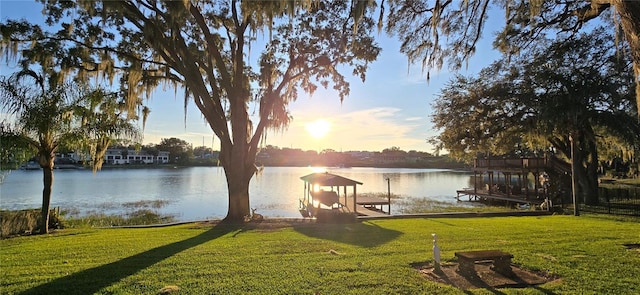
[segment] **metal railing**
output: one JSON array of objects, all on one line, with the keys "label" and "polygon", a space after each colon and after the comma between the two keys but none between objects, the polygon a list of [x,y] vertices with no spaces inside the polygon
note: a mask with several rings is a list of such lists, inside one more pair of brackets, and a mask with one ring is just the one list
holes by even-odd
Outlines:
[{"label": "metal railing", "polygon": [[514,158],[510,159],[474,159],[474,168],[493,168],[500,169],[498,168],[519,169],[534,169],[543,168],[547,167],[547,158]]},{"label": "metal railing", "polygon": [[599,188],[599,201],[598,205],[580,205],[580,210],[587,212],[617,215],[621,215],[640,216],[640,188]]}]

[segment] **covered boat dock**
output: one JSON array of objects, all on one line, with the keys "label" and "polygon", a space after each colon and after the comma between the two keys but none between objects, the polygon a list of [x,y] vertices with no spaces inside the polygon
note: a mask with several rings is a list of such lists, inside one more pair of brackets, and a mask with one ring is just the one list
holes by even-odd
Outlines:
[{"label": "covered boat dock", "polygon": [[[474,162],[474,187],[456,191],[458,201],[463,197],[468,197],[468,201],[494,200],[533,205],[538,205],[546,201],[548,194],[546,187],[549,181],[544,170],[553,169],[567,173],[567,168],[559,160],[554,157],[546,158],[545,158],[477,159]],[[528,175],[533,175],[533,188],[530,188],[528,184]],[[487,183],[483,182],[483,175],[487,174]],[[499,178],[502,173],[502,180]]]},{"label": "covered boat dock", "polygon": [[[301,177],[304,182],[304,192],[303,197],[300,201],[300,212],[305,217],[316,217],[319,210],[339,210],[342,212],[352,213],[356,215],[376,216],[383,215],[388,215],[390,210],[390,200],[386,199],[357,196],[357,185],[361,185],[364,183],[327,172],[322,173],[314,173]],[[383,211],[384,206],[387,206],[387,213]]]}]

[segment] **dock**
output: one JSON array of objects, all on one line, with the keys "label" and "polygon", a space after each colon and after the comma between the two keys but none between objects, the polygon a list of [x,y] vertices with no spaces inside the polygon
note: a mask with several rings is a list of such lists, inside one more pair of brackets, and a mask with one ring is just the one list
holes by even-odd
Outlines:
[{"label": "dock", "polygon": [[[377,217],[386,216],[390,215],[390,200],[388,199],[371,197],[361,196],[357,196],[355,204],[356,204],[356,211],[359,216],[364,216]],[[354,212],[353,207],[354,202],[352,197],[348,197],[346,202],[347,204],[343,207],[345,211],[350,212]]]},{"label": "dock", "polygon": [[523,204],[535,205],[539,205],[544,201],[538,200],[534,200],[530,199],[523,195],[506,194],[498,192],[487,192],[482,190],[466,189],[461,190],[456,190],[456,197],[457,201],[462,201],[459,199],[466,197],[469,199],[466,201],[486,201],[495,200],[511,202]]},{"label": "dock", "polygon": [[[384,216],[389,216],[391,208],[390,197],[386,198],[382,198],[363,196],[358,196],[356,190],[357,185],[362,185],[362,183],[348,178],[326,172],[322,173],[313,173],[300,178],[304,181],[304,196],[299,200],[300,204],[300,212],[303,217],[316,217],[319,212],[334,212],[355,213],[359,216],[379,217]],[[348,194],[348,187],[353,191]]]},{"label": "dock", "polygon": [[553,156],[547,156],[540,158],[530,158],[526,157],[518,158],[494,158],[488,157],[475,159],[473,167],[473,187],[456,190],[456,199],[460,201],[465,198],[469,201],[496,201],[534,206],[544,204],[542,207],[549,209],[551,203],[548,189],[551,183],[548,172],[571,173],[570,165]]}]

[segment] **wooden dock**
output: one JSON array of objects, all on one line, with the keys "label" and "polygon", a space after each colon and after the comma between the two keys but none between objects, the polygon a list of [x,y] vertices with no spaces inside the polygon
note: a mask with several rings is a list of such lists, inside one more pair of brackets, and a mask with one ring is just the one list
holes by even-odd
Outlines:
[{"label": "wooden dock", "polygon": [[[388,199],[358,196],[356,202],[356,211],[358,216],[379,217],[386,217],[390,215],[390,203]],[[346,204],[344,204],[345,200],[341,198],[340,202],[336,203],[331,206],[322,205],[321,207],[313,210],[340,210],[341,212],[352,213],[354,212],[353,207],[353,197],[346,198]],[[300,200],[301,207],[304,208],[311,205],[303,200]],[[303,217],[309,217],[305,210],[300,210]]]},{"label": "wooden dock", "polygon": [[[314,173],[301,177],[304,182],[304,196],[300,200],[300,212],[303,217],[313,217],[318,216],[317,213],[338,210],[347,213],[356,213],[360,216],[386,216],[390,215],[390,199],[361,196],[357,196],[356,189],[357,185],[363,185],[360,182],[337,175],[326,172],[324,173]],[[347,193],[347,187],[352,189],[351,196]]]},{"label": "wooden dock", "polygon": [[[387,199],[371,197],[358,196],[355,203],[356,205],[356,212],[361,216],[370,216],[375,217],[386,216],[390,215],[390,201]],[[353,207],[354,202],[352,197],[347,198],[347,204],[343,204],[344,206],[344,210],[348,212],[354,212]]]},{"label": "wooden dock", "polygon": [[543,202],[540,200],[534,200],[528,199],[524,196],[520,195],[508,195],[503,193],[495,192],[490,193],[483,190],[465,189],[461,190],[456,190],[457,195],[456,198],[459,202],[461,197],[468,197],[468,201],[496,200],[518,203],[525,204],[535,205],[539,205]]}]

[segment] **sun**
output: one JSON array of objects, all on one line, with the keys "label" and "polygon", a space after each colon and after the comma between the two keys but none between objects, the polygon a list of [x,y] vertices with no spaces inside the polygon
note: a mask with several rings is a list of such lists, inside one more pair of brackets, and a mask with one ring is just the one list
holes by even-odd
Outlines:
[{"label": "sun", "polygon": [[324,119],[318,119],[318,120],[311,122],[307,123],[306,126],[307,131],[313,138],[317,138],[318,139],[323,137],[329,132],[330,128],[330,123]]}]

